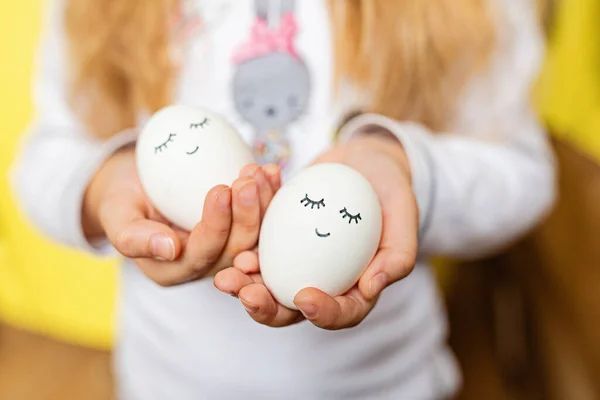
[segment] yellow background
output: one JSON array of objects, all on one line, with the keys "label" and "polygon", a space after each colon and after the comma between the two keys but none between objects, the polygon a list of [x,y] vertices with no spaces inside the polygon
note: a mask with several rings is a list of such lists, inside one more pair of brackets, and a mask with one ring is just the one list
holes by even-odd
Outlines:
[{"label": "yellow background", "polygon": [[[39,35],[42,7],[42,0],[1,0],[0,5],[0,110],[3,129],[0,133],[0,317],[8,322],[88,346],[108,348],[112,341],[112,319],[116,279],[116,267],[114,263],[101,263],[50,244],[24,222],[9,194],[7,175],[18,138],[31,117],[30,82],[34,60],[33,56]],[[557,28],[553,35],[548,61],[538,90],[537,103],[543,116],[562,138],[571,142],[593,155],[600,157],[600,76],[600,47],[595,39],[600,37],[595,19],[600,13],[600,2],[593,0],[572,0],[564,3],[558,13]]]},{"label": "yellow background", "polygon": [[30,81],[41,21],[43,1],[39,0],[1,0],[0,5],[0,109],[2,124],[0,135],[0,317],[11,323],[89,346],[105,348],[111,344],[112,316],[114,303],[115,277],[116,267],[111,263],[101,263],[54,246],[25,224],[9,194],[7,175],[18,138],[26,126],[31,116]]},{"label": "yellow background", "polygon": [[538,109],[555,136],[576,146],[596,159],[600,161],[600,0],[563,0],[555,3],[561,4],[557,10],[555,23],[550,38],[547,61],[539,82],[537,97]]}]

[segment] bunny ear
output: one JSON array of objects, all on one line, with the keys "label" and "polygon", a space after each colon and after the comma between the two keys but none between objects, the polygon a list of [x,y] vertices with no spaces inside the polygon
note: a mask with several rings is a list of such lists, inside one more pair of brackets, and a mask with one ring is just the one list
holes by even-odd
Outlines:
[{"label": "bunny ear", "polygon": [[296,0],[280,0],[280,9],[279,7],[280,16],[283,17],[283,16],[294,12]]},{"label": "bunny ear", "polygon": [[255,10],[256,15],[257,19],[269,21],[269,12],[272,4],[276,7],[272,10],[279,13],[279,17],[282,17],[290,13],[294,12],[296,0],[254,0]]},{"label": "bunny ear", "polygon": [[254,0],[255,10],[257,20],[258,19],[268,21],[269,12],[270,4],[270,0]]}]

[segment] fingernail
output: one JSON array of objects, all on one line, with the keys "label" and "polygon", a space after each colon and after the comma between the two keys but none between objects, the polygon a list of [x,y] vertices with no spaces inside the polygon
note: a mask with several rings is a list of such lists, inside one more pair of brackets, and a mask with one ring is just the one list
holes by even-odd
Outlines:
[{"label": "fingernail", "polygon": [[240,300],[244,307],[249,313],[253,314],[257,312],[259,308],[260,307],[258,307],[247,302],[244,299],[240,298]]},{"label": "fingernail", "polygon": [[231,205],[231,197],[229,193],[229,189],[223,189],[217,196],[217,202],[219,206],[223,209],[229,209]]},{"label": "fingernail", "polygon": [[167,236],[163,234],[154,234],[150,239],[150,247],[151,253],[155,259],[162,261],[172,261],[175,256],[175,248],[172,239]]},{"label": "fingernail", "polygon": [[387,285],[389,280],[387,274],[382,272],[375,275],[369,282],[369,292],[372,298],[376,298]]},{"label": "fingernail", "polygon": [[317,306],[313,304],[309,303],[304,303],[306,304],[295,304],[298,308],[306,318],[310,320],[315,318],[317,314]]},{"label": "fingernail", "polygon": [[266,179],[264,171],[260,168],[257,168],[254,172],[252,176],[257,182],[260,185],[266,183]]},{"label": "fingernail", "polygon": [[241,188],[238,194],[240,200],[242,204],[246,206],[250,206],[257,201],[257,189],[256,182],[252,181]]},{"label": "fingernail", "polygon": [[275,176],[279,171],[279,167],[273,164],[268,164],[263,167],[263,169],[266,173],[267,175],[271,176]]},{"label": "fingernail", "polygon": [[252,164],[245,167],[240,175],[240,177],[253,177],[257,172],[260,168],[260,166],[256,164]]}]

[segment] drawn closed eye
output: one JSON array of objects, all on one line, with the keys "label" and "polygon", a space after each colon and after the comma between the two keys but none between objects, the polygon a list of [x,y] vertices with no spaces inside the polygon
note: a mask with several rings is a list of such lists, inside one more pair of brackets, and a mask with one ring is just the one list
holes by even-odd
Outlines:
[{"label": "drawn closed eye", "polygon": [[191,123],[190,125],[190,129],[194,129],[203,128],[210,122],[208,118],[204,118],[204,119],[202,122],[198,123]]},{"label": "drawn closed eye", "polygon": [[308,207],[310,204],[311,209],[314,209],[315,205],[319,210],[322,206],[324,209],[325,205],[324,199],[322,199],[318,201],[314,201],[309,198],[307,194],[306,194],[304,198],[302,199],[300,203],[304,205],[304,207]]},{"label": "drawn closed eye", "polygon": [[168,139],[163,143],[158,146],[155,147],[155,154],[156,154],[163,151],[163,150],[167,148],[168,143],[173,142],[173,138],[177,135],[174,133],[170,133]]},{"label": "drawn closed eye", "polygon": [[362,219],[360,213],[353,215],[348,212],[346,208],[344,208],[338,213],[342,214],[342,219],[349,218],[349,223],[350,225],[352,221],[355,221],[357,225],[360,219],[361,221]]}]

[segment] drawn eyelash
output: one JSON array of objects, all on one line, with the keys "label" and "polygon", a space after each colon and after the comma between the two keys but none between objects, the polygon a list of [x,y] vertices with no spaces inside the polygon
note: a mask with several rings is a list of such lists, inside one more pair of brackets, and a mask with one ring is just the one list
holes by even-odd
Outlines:
[{"label": "drawn eyelash", "polygon": [[173,138],[177,135],[173,133],[170,133],[168,139],[163,143],[155,148],[155,154],[163,151],[163,149],[166,149],[169,142],[173,142]]},{"label": "drawn eyelash", "polygon": [[350,225],[352,221],[355,221],[357,225],[360,219],[361,221],[362,219],[360,213],[356,214],[358,215],[353,215],[348,212],[346,208],[342,208],[344,209],[340,210],[340,214],[344,214],[342,216],[343,219],[348,218],[349,218],[349,223]]},{"label": "drawn eyelash", "polygon": [[204,128],[205,125],[209,124],[209,122],[210,122],[208,118],[204,118],[204,119],[202,122],[198,123],[194,123],[190,124],[190,129]]},{"label": "drawn eyelash", "polygon": [[302,199],[300,203],[304,205],[304,207],[308,207],[310,205],[312,210],[316,206],[319,210],[322,206],[324,209],[325,205],[324,199],[322,199],[318,201],[314,201],[309,198],[307,194],[306,194],[304,198]]}]

